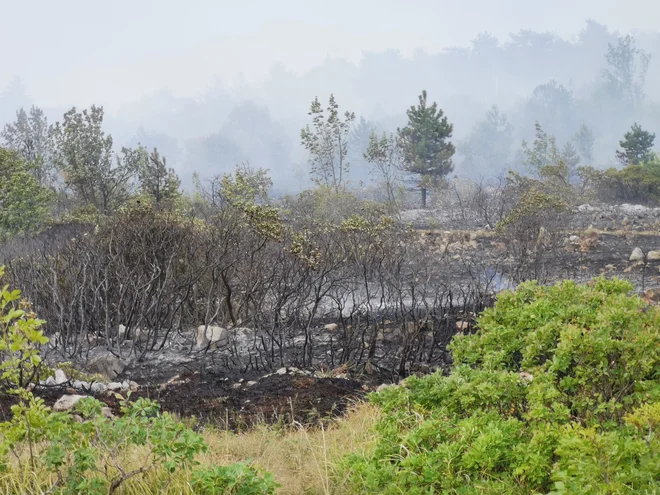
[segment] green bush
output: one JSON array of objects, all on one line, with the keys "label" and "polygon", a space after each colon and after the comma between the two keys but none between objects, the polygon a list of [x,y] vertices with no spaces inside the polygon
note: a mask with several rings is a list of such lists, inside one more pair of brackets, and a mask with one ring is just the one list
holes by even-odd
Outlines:
[{"label": "green bush", "polygon": [[218,466],[208,469],[199,469],[193,473],[191,485],[195,493],[201,495],[270,495],[275,493],[275,489],[280,486],[274,480],[270,473],[261,473],[244,463],[236,463],[229,466]]},{"label": "green bush", "polygon": [[626,281],[600,279],[584,286],[567,281],[550,288],[527,282],[513,292],[501,293],[495,306],[485,311],[478,320],[479,330],[475,335],[457,335],[452,344],[455,366],[450,376],[436,374],[423,378],[410,377],[402,387],[389,388],[370,398],[384,410],[377,428],[380,439],[370,456],[350,456],[343,467],[356,493],[547,494],[656,493],[660,488],[660,441],[657,430],[660,420],[660,309],[647,307],[638,297],[628,295],[632,288]]}]

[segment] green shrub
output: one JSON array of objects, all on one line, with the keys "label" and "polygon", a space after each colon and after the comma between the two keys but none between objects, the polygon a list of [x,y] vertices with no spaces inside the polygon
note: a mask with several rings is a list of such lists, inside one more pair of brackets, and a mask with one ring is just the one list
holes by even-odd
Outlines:
[{"label": "green shrub", "polygon": [[370,456],[350,456],[343,467],[356,493],[445,493],[449,494],[610,493],[656,493],[660,488],[660,441],[657,430],[660,418],[660,309],[646,307],[638,297],[628,295],[632,288],[626,281],[600,279],[585,286],[566,281],[551,288],[525,282],[514,292],[501,293],[495,306],[483,312],[478,321],[480,330],[476,334],[456,336],[452,344],[455,366],[450,376],[436,374],[423,378],[410,377],[402,387],[389,388],[370,398],[384,410],[377,428],[380,440]]},{"label": "green shrub", "polygon": [[199,469],[193,473],[191,485],[195,493],[201,495],[270,495],[275,493],[275,489],[280,486],[274,480],[270,473],[261,473],[244,463],[235,463],[229,466],[217,466],[213,468]]}]

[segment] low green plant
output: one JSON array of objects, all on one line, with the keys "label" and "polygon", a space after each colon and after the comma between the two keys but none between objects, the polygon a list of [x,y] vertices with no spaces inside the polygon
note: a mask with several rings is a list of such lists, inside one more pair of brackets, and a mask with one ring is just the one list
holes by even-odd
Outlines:
[{"label": "low green plant", "polygon": [[217,466],[210,468],[199,469],[193,472],[191,485],[195,493],[201,495],[272,495],[280,485],[276,483],[270,473],[262,473],[245,463],[235,463],[229,466]]},{"label": "low green plant", "polygon": [[660,310],[629,294],[632,288],[628,282],[599,278],[586,286],[567,281],[550,288],[525,282],[514,292],[503,292],[494,307],[486,310],[478,319],[479,331],[473,335],[458,335],[451,345],[456,366],[448,377],[438,373],[424,378],[410,377],[402,387],[392,387],[370,397],[383,411],[376,429],[380,439],[370,455],[349,456],[343,466],[343,474],[349,479],[354,493],[553,494],[657,493],[660,488],[660,438],[657,433],[660,415]]}]

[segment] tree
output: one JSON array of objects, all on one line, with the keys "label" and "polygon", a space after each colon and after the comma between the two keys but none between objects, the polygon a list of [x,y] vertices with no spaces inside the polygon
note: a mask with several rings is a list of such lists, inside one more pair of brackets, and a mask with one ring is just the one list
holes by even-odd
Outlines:
[{"label": "tree", "polygon": [[54,152],[55,162],[63,174],[66,185],[72,190],[78,201],[86,205],[92,205],[102,211],[106,212],[123,203],[130,194],[131,182],[143,158],[143,153],[138,150],[122,149],[122,156],[114,156],[112,149],[113,141],[110,135],[106,136],[102,128],[104,108],[93,106],[78,113],[75,107],[65,113],[63,122],[55,125],[52,132],[54,143]]},{"label": "tree", "polygon": [[157,147],[153,151],[149,156],[140,160],[141,165],[138,172],[138,176],[141,192],[152,198],[157,206],[164,202],[171,201],[179,196],[180,181],[175,171],[171,168],[167,168],[166,158],[158,153]]},{"label": "tree", "polygon": [[643,130],[639,124],[635,123],[628,132],[624,134],[624,138],[619,144],[623,151],[616,150],[616,158],[624,165],[636,165],[653,159],[653,154],[652,149],[654,144],[655,134]]},{"label": "tree", "polygon": [[618,97],[629,102],[634,109],[636,103],[642,100],[644,96],[643,89],[651,56],[642,50],[637,48],[633,37],[628,35],[619,39],[616,46],[609,43],[606,58],[609,68],[605,70],[604,75],[612,93]]},{"label": "tree", "polygon": [[364,159],[373,165],[375,171],[380,177],[385,189],[386,195],[386,202],[390,210],[396,210],[397,203],[396,184],[399,179],[399,175],[402,165],[402,156],[401,151],[397,144],[396,137],[392,134],[383,133],[380,137],[374,132],[370,136],[368,147],[364,153]]},{"label": "tree", "polygon": [[28,113],[22,108],[16,112],[16,122],[6,124],[0,135],[6,147],[19,153],[27,163],[32,173],[39,183],[43,185],[52,185],[55,179],[54,174],[54,167],[52,161],[52,141],[49,134],[48,122],[43,110],[33,105]]},{"label": "tree", "polygon": [[357,179],[361,181],[366,180],[369,173],[369,168],[365,161],[365,154],[370,144],[372,135],[376,130],[376,126],[362,116],[352,130],[349,139],[350,143],[348,157],[352,168],[350,176],[353,180]]},{"label": "tree", "polygon": [[0,239],[5,239],[17,234],[34,232],[43,224],[47,217],[52,198],[50,191],[39,183],[32,174],[26,162],[17,152],[0,148]]},{"label": "tree", "polygon": [[329,99],[326,116],[317,97],[311,104],[308,115],[312,116],[312,126],[308,125],[301,130],[301,143],[308,152],[311,169],[310,173],[317,184],[333,188],[335,192],[340,192],[346,185],[346,176],[349,170],[348,153],[348,146],[351,129],[356,114],[346,111],[343,116],[343,121],[340,115],[338,105],[332,93]]},{"label": "tree", "polygon": [[561,140],[568,139],[570,135],[566,131],[573,128],[573,121],[575,113],[574,108],[574,101],[572,92],[565,87],[554,80],[538,86],[534,90],[532,96],[527,106],[527,112],[536,120],[540,121],[546,129],[554,135],[559,137]]},{"label": "tree", "polygon": [[477,124],[466,141],[462,144],[462,154],[464,155],[463,168],[472,175],[492,174],[493,171],[507,169],[511,160],[511,148],[513,144],[513,127],[509,122],[507,118],[494,104],[486,114],[486,118]]},{"label": "tree", "polygon": [[577,148],[577,150],[584,161],[590,165],[593,160],[593,151],[595,140],[594,136],[591,130],[583,123],[575,135],[573,139]]},{"label": "tree", "polygon": [[416,107],[412,106],[407,110],[408,122],[406,127],[397,129],[397,143],[403,152],[405,169],[409,172],[420,176],[419,184],[422,195],[422,208],[426,208],[426,193],[428,185],[435,185],[439,179],[447,175],[453,170],[452,157],[455,152],[455,147],[448,139],[452,136],[453,128],[435,102],[431,105],[427,106],[427,93],[425,89],[419,97],[419,103]]},{"label": "tree", "polygon": [[527,142],[523,139],[522,146],[523,163],[538,177],[548,179],[558,179],[562,185],[567,186],[572,182],[576,174],[576,168],[581,159],[575,147],[568,141],[560,150],[557,144],[555,136],[547,134],[539,122],[535,122],[536,136],[532,147],[530,148]]}]

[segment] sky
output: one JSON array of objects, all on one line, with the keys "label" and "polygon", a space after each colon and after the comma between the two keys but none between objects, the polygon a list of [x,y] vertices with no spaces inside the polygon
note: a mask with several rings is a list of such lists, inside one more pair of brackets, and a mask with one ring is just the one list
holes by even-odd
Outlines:
[{"label": "sky", "polygon": [[105,2],[94,0],[0,0],[0,10],[3,20],[0,32],[1,60],[0,91],[16,76],[20,76],[33,100],[43,106],[55,106],[103,104],[111,111],[146,94],[165,89],[182,96],[193,96],[202,92],[217,80],[229,85],[239,84],[240,77],[256,82],[263,79],[277,61],[298,73],[309,70],[328,57],[339,57],[358,62],[363,53],[396,49],[408,57],[417,50],[434,53],[453,46],[465,46],[481,32],[489,32],[504,41],[510,33],[525,29],[551,32],[566,38],[573,38],[584,28],[586,19],[593,19],[621,32],[657,30],[660,17],[660,3],[656,0],[351,0],[320,1],[316,0],[116,0]]}]

